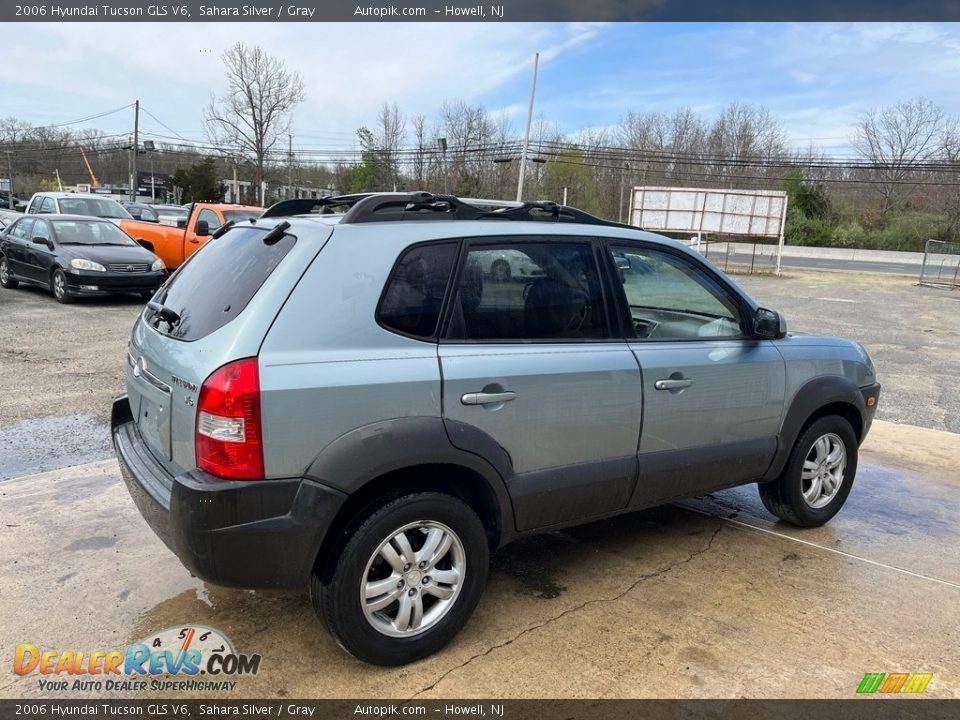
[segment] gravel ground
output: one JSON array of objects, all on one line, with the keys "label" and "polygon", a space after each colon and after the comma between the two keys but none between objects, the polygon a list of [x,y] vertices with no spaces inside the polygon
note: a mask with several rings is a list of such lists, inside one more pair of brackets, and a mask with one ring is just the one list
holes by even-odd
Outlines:
[{"label": "gravel ground", "polygon": [[[112,397],[122,392],[126,340],[142,304],[134,296],[81,301],[73,305],[59,306],[47,292],[22,286],[16,291],[0,289],[0,479],[109,456],[109,438],[106,430]],[[885,420],[960,433],[960,292],[918,286],[909,278],[876,274],[792,271],[780,279],[768,275],[740,276],[736,278],[760,303],[784,311],[792,330],[848,336],[862,342],[872,353],[883,389],[878,417]]]}]

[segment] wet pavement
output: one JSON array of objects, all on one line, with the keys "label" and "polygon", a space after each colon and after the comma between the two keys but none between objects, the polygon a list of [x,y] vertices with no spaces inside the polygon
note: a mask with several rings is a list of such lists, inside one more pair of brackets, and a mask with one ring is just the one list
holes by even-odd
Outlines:
[{"label": "wet pavement", "polygon": [[83,464],[107,457],[111,454],[110,430],[108,425],[89,415],[73,415],[69,416],[53,416],[23,419],[3,427],[0,436],[0,481],[54,469]]},{"label": "wet pavement", "polygon": [[[338,648],[312,610],[305,593],[230,590],[208,585],[191,577],[144,524],[125,491],[113,459],[0,482],[0,607],[0,649],[27,641],[46,648],[95,650],[123,646],[168,626],[197,623],[221,629],[242,652],[263,654],[260,675],[240,679],[235,691],[218,697],[461,697],[852,697],[865,672],[933,672],[926,696],[960,698],[960,444],[954,434],[878,421],[863,451],[856,485],[844,510],[826,527],[804,531],[773,521],[750,486],[517,542],[495,555],[490,581],[473,619],[448,648],[431,658],[399,669],[374,668],[355,661]],[[35,675],[23,678],[0,672],[1,697],[43,696]]]}]

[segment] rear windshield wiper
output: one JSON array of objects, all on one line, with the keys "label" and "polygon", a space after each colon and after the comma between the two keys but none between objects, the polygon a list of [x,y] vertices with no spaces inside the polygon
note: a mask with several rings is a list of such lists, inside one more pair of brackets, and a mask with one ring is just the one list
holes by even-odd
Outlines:
[{"label": "rear windshield wiper", "polygon": [[181,319],[180,315],[174,310],[155,301],[151,301],[147,303],[147,307],[153,311],[157,317],[173,326],[180,324]]}]

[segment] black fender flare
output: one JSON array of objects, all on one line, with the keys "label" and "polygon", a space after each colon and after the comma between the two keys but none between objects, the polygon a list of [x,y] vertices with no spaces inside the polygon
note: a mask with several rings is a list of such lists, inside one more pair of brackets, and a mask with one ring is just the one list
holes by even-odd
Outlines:
[{"label": "black fender flare", "polygon": [[[426,464],[446,464],[460,466],[472,471],[482,478],[496,502],[501,543],[506,542],[515,532],[513,508],[506,484],[512,474],[512,467],[504,466],[503,457],[509,458],[496,442],[475,428],[468,426],[475,445],[467,451],[461,442],[459,448],[452,443],[443,419],[439,417],[411,417],[383,420],[354,429],[337,438],[320,451],[305,471],[303,476],[349,495],[356,492],[375,479],[391,472]],[[486,451],[499,450],[488,457]]]},{"label": "black fender flare", "polygon": [[[778,438],[778,448],[770,467],[761,481],[775,480],[782,471],[801,431],[811,417],[819,410],[828,405],[840,403],[854,407],[859,415],[862,429],[865,422],[867,413],[863,396],[857,385],[848,378],[837,375],[828,375],[813,378],[802,385],[794,395],[782,421]],[[857,440],[863,440],[861,431]]]}]

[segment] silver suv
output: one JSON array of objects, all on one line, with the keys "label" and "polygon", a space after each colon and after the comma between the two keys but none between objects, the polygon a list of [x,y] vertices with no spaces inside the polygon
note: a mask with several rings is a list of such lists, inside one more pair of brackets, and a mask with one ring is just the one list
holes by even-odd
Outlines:
[{"label": "silver suv", "polygon": [[[788,334],[781,314],[759,306],[718,269],[679,242],[549,203],[506,204],[491,211],[456,198],[418,193],[285,201],[257,220],[230,225],[170,277],[133,327],[128,350],[127,394],[113,404],[113,440],[127,486],[145,519],[191,572],[210,582],[246,588],[308,588],[314,606],[344,649],[368,662],[393,666],[424,657],[443,647],[467,621],[485,587],[490,553],[514,538],[748,483],[758,483],[763,504],[782,520],[805,527],[823,524],[842,508],[854,482],[858,449],[871,424],[879,392],[871,360],[859,343],[837,338]],[[526,273],[494,272],[494,260],[505,256]]]}]

